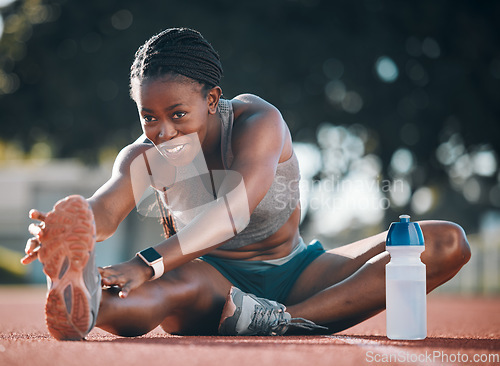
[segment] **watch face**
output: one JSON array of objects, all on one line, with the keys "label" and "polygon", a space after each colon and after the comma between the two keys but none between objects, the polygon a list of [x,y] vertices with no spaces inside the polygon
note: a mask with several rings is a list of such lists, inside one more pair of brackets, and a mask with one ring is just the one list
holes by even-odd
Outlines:
[{"label": "watch face", "polygon": [[154,248],[150,247],[140,252],[143,257],[149,262],[151,263],[161,258],[161,256]]}]

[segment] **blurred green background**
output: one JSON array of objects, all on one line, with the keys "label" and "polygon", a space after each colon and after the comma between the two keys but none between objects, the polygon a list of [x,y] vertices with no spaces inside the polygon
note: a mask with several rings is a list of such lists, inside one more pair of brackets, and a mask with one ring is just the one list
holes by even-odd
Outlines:
[{"label": "blurred green background", "polygon": [[[473,250],[472,260],[443,291],[500,294],[500,172],[497,165],[500,148],[500,33],[497,21],[500,17],[500,1],[293,0],[254,1],[0,0],[0,283],[44,281],[39,264],[21,267],[17,262],[29,237],[27,211],[33,207],[48,211],[56,200],[74,192],[88,197],[109,177],[112,161],[120,149],[137,138],[141,131],[135,106],[128,96],[128,72],[136,49],[152,35],[167,27],[182,26],[198,29],[219,52],[225,69],[221,85],[226,99],[249,91],[278,106],[291,130],[302,170],[303,235],[307,240],[318,237],[330,248],[385,230],[403,212],[415,219],[440,219],[458,222],[467,231]],[[160,240],[160,224],[133,211],[108,243],[98,245],[98,262],[101,266],[129,258],[136,250]]]}]

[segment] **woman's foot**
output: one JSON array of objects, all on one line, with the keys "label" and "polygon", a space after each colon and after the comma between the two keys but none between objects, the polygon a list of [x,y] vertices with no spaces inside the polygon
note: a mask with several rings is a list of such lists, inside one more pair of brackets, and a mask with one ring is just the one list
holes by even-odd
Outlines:
[{"label": "woman's foot", "polygon": [[320,326],[309,320],[301,318],[292,318],[290,314],[286,311],[286,307],[278,302],[258,297],[252,294],[246,293],[233,286],[227,296],[225,305],[223,309],[218,331],[220,335],[246,336],[255,335],[267,336],[282,335],[287,331],[290,326],[293,326],[309,330],[318,329],[329,329],[325,327]]},{"label": "woman's foot", "polygon": [[101,282],[99,273],[94,261],[95,225],[92,211],[86,200],[80,196],[74,195],[58,201],[52,211],[46,215],[44,231],[40,238],[41,245],[38,255],[39,260],[43,265],[43,271],[48,277],[49,290],[45,309],[47,326],[50,334],[59,340],[81,340],[88,334],[95,324],[101,296]]}]

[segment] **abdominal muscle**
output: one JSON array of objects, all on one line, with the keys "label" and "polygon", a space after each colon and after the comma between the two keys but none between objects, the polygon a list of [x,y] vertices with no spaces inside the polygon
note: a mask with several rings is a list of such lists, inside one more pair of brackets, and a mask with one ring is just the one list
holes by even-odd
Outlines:
[{"label": "abdominal muscle", "polygon": [[284,257],[290,254],[294,248],[299,244],[299,230],[298,230],[300,219],[300,205],[299,203],[285,224],[276,232],[269,237],[261,241],[236,249],[227,250],[223,249],[216,249],[209,253],[209,255],[228,259],[245,260],[270,260]]}]

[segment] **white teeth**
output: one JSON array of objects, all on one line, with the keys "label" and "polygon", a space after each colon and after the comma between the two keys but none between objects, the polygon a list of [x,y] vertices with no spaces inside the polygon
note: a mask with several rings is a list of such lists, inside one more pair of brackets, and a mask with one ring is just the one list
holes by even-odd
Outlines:
[{"label": "white teeth", "polygon": [[164,149],[167,151],[165,152],[172,153],[176,153],[180,151],[184,146],[185,145],[179,145],[173,148],[167,149],[169,148]]}]

